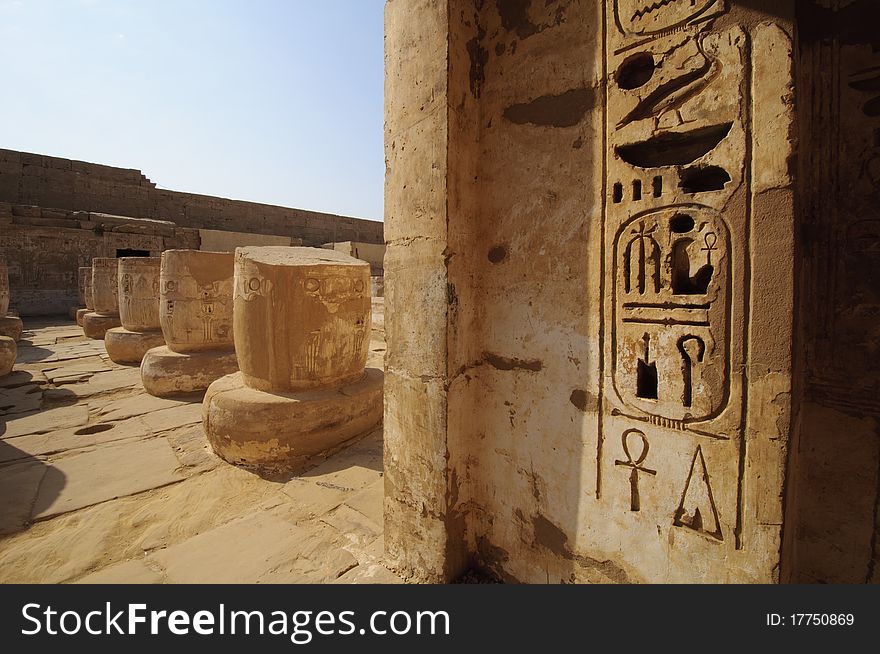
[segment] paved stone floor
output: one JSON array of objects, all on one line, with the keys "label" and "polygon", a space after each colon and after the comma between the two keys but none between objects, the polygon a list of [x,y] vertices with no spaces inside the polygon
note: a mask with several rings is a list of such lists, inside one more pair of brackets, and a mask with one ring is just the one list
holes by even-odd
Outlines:
[{"label": "paved stone floor", "polygon": [[[74,322],[26,320],[14,373],[0,380],[0,582],[249,583],[400,583],[399,579],[382,566],[382,434],[380,428],[310,469],[287,478],[270,480],[226,463],[213,455],[201,427],[201,397],[158,399],[143,392],[137,367],[118,366],[108,359],[102,341],[86,340]],[[369,365],[381,367],[385,346],[380,302],[374,303],[374,328]]]}]

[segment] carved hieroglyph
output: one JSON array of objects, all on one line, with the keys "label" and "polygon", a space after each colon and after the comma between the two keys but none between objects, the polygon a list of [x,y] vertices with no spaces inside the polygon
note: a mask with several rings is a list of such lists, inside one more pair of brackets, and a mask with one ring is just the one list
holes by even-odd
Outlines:
[{"label": "carved hieroglyph", "polygon": [[128,257],[118,259],[118,291],[120,316],[123,327],[127,330],[137,332],[160,329],[159,314],[159,280],[161,259],[157,257]]},{"label": "carved hieroglyph", "polygon": [[233,277],[233,254],[187,250],[168,250],[163,253],[160,280],[161,300],[159,310],[160,323],[168,346],[171,350],[180,353],[233,348],[232,303]]},{"label": "carved hieroglyph", "polygon": [[[755,113],[752,86],[765,81],[753,78],[750,56],[756,37],[775,39],[774,56],[787,57],[785,34],[759,26],[755,32],[729,22],[719,29],[714,24],[729,9],[723,0],[608,0],[606,7],[606,160],[607,180],[604,217],[604,339],[601,431],[597,451],[596,499],[630,513],[646,537],[682,538],[739,551],[744,545],[743,485],[746,449],[743,443],[748,390],[743,371],[747,361],[746,328],[749,323],[750,235],[753,206],[751,174]],[[783,57],[781,69],[791,64]]]},{"label": "carved hieroglyph", "polygon": [[92,269],[92,297],[95,313],[107,316],[119,316],[117,275],[118,271],[118,258],[94,258]]}]

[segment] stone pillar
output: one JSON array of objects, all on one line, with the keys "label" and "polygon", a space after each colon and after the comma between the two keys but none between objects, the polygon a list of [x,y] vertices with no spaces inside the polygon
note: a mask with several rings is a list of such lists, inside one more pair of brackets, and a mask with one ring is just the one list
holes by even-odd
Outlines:
[{"label": "stone pillar", "polygon": [[83,316],[83,332],[89,338],[103,340],[108,329],[121,326],[118,304],[118,286],[117,282],[118,262],[117,258],[94,258],[92,268],[92,299],[94,311],[88,313]]},{"label": "stone pillar", "polygon": [[0,260],[0,336],[11,338],[14,342],[20,339],[23,327],[20,317],[7,315],[10,303],[10,290],[8,272],[7,266],[5,260]]},{"label": "stone pillar", "polygon": [[93,294],[93,267],[86,267],[84,270],[84,290],[85,308],[89,311],[94,311]]},{"label": "stone pillar", "polygon": [[[471,231],[459,222],[451,229],[450,215],[456,204],[447,187],[463,140],[454,136],[460,119],[477,116],[467,80],[470,67],[465,39],[477,44],[476,26],[472,35],[454,21],[459,13],[472,17],[473,6],[441,0],[390,1],[385,6],[385,155],[388,167],[385,182],[385,229],[384,291],[386,335],[384,437],[385,519],[385,559],[400,575],[417,581],[440,582],[455,578],[469,565],[461,515],[449,501],[463,490],[448,460],[451,452],[449,418],[450,370],[456,367],[454,350],[462,340],[447,336],[455,304],[459,302],[462,284],[454,285],[450,270],[456,232],[462,239]],[[475,58],[475,85],[479,85],[480,61]],[[461,113],[453,112],[452,106],[463,108]],[[461,175],[467,175],[462,160]]]},{"label": "stone pillar", "polygon": [[238,369],[233,340],[232,312],[233,308],[233,254],[191,250],[166,250],[161,256],[159,320],[166,345],[154,348],[147,352],[141,364],[142,383],[148,392],[157,396],[163,396],[204,391],[215,380]]},{"label": "stone pillar", "polygon": [[160,324],[159,313],[160,296],[159,291],[160,257],[127,257],[118,259],[118,291],[120,318],[123,326],[108,330],[105,336],[105,345],[109,356],[114,362],[122,364],[140,364],[147,351],[165,344]]},{"label": "stone pillar", "polygon": [[78,284],[77,288],[78,292],[79,307],[72,309],[72,317],[74,317],[78,325],[82,326],[82,317],[91,310],[87,301],[87,294],[90,294],[91,278],[91,267],[78,267]]},{"label": "stone pillar", "polygon": [[878,260],[877,30],[880,4],[866,0],[749,1],[539,3],[391,0],[386,5],[386,295],[388,344],[385,422],[385,541],[387,562],[412,577],[449,581],[468,566],[502,579],[530,582],[682,582],[877,581],[876,516],[880,516],[876,331]]},{"label": "stone pillar", "polygon": [[382,370],[365,369],[371,326],[369,264],[341,253],[318,248],[280,247],[246,247],[236,249],[234,323],[235,346],[241,370],[211,383],[204,400],[204,426],[213,449],[228,462],[273,470],[294,470],[314,457],[328,453],[349,440],[370,431],[382,421]]}]

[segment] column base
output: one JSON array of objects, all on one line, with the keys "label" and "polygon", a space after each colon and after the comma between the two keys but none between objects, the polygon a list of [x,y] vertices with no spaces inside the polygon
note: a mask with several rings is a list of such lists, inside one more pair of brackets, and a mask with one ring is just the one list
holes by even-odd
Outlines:
[{"label": "column base", "polygon": [[15,341],[19,341],[23,330],[23,324],[21,319],[16,316],[4,316],[0,318],[0,336],[11,338]]},{"label": "column base", "polygon": [[0,336],[0,378],[10,373],[14,366],[17,354],[17,346],[15,340],[6,336]]},{"label": "column base", "polygon": [[203,402],[203,424],[209,441],[216,453],[230,463],[272,472],[291,471],[301,468],[311,459],[331,453],[346,441],[370,431],[382,422],[384,372],[375,368],[367,368],[361,381],[341,387],[289,393],[272,393],[245,387],[241,373],[229,374],[210,385]]},{"label": "column base", "polygon": [[181,394],[205,391],[212,382],[224,376],[238,371],[238,364],[235,350],[211,350],[187,353],[174,352],[166,346],[152,348],[145,356],[141,364],[141,375],[142,383],[147,392],[154,396],[163,397]]},{"label": "column base", "polygon": [[77,325],[82,326],[83,324],[83,318],[85,314],[93,311],[87,308],[77,309],[75,318]]},{"label": "column base", "polygon": [[98,314],[94,312],[88,312],[83,317],[83,330],[86,337],[97,340],[103,340],[106,332],[110,329],[121,326],[120,316],[107,316]]},{"label": "column base", "polygon": [[140,332],[130,331],[121,326],[107,330],[104,338],[106,350],[111,360],[119,364],[140,364],[148,350],[165,344],[164,337],[160,330],[155,330]]},{"label": "column base", "polygon": [[69,317],[72,319],[76,319],[77,314],[80,310],[80,307],[71,307],[69,310]]}]

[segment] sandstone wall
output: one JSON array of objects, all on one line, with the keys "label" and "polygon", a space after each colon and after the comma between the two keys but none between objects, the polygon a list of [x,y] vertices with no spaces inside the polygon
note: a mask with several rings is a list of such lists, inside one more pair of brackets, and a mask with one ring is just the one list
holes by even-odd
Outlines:
[{"label": "sandstone wall", "polygon": [[234,252],[236,247],[257,246],[282,246],[301,245],[301,240],[285,236],[278,236],[204,229],[199,229],[200,249],[204,251],[225,252]]},{"label": "sandstone wall", "polygon": [[880,465],[880,322],[880,163],[880,3],[862,0],[856,2],[798,3],[799,67],[797,97],[807,100],[799,105],[800,149],[798,160],[799,195],[801,202],[799,256],[801,308],[799,322],[803,346],[796,349],[804,399],[799,418],[798,466],[790,499],[795,521],[787,533],[793,550],[790,578],[798,582],[879,582],[878,547],[880,540]]},{"label": "sandstone wall", "polygon": [[77,290],[78,266],[91,266],[92,257],[117,257],[119,250],[138,250],[158,257],[165,248],[199,248],[199,231],[180,227],[166,221],[135,219],[92,212],[79,212],[0,203],[0,256],[6,260],[9,271],[12,306],[22,315],[49,315],[66,314],[71,307],[78,306]]},{"label": "sandstone wall", "polygon": [[[872,360],[876,286],[873,157],[877,116],[870,44],[852,25],[877,25],[870,2],[816,4],[839,16],[818,21],[840,34],[798,51],[793,2],[701,0],[695,3],[578,2],[391,2],[386,6],[386,287],[388,349],[386,387],[386,549],[390,563],[415,578],[449,579],[472,566],[508,581],[677,582],[863,581],[873,576],[877,522],[876,364]],[[853,107],[833,120],[837,96]],[[799,122],[804,148],[794,151]],[[852,71],[836,73],[850,56]]]},{"label": "sandstone wall", "polygon": [[383,243],[383,224],[379,222],[303,210],[159,189],[138,170],[119,168],[35,154],[0,149],[0,202],[115,214],[172,221],[182,227],[237,231],[299,238],[308,246],[319,246],[324,242],[349,240],[377,243]]},{"label": "sandstone wall", "polygon": [[337,243],[326,243],[321,247],[341,252],[370,263],[372,276],[380,276],[383,274],[384,266],[385,244],[380,244],[346,241]]}]

